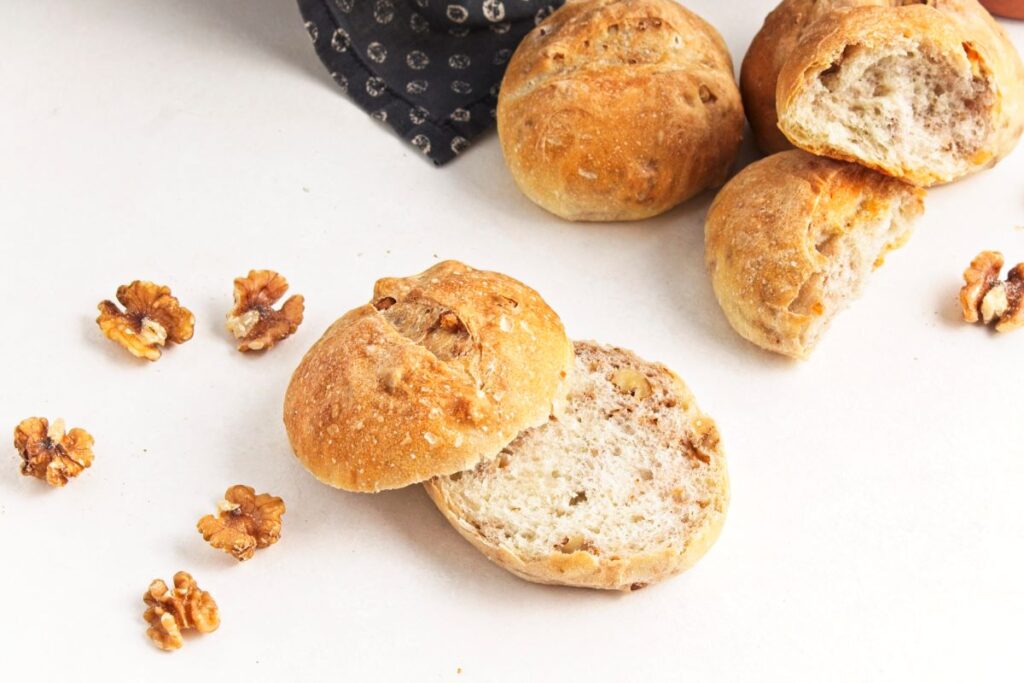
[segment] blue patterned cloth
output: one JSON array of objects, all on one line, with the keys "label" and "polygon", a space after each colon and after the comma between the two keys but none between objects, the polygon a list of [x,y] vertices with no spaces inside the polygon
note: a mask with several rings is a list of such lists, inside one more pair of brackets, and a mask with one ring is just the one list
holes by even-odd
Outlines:
[{"label": "blue patterned cloth", "polygon": [[499,87],[506,65],[520,40],[536,25],[563,3],[557,0],[297,0],[317,54],[336,82],[357,105],[385,124],[439,166],[461,153],[475,137],[493,125]]}]

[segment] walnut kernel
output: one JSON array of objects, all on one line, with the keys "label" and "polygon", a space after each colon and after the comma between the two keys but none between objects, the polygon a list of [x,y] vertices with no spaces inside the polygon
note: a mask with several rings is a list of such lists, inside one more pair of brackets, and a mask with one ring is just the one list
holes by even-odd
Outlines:
[{"label": "walnut kernel", "polygon": [[276,310],[272,307],[288,290],[288,282],[284,277],[272,270],[251,270],[247,277],[234,279],[234,306],[227,316],[226,327],[239,341],[238,350],[244,352],[268,349],[295,332],[304,319],[304,298],[300,295],[294,295],[285,301],[281,308]]},{"label": "walnut kernel", "polygon": [[997,332],[1007,332],[1024,326],[1024,263],[1019,264],[1010,270],[1005,281],[1000,280],[1000,273],[1004,263],[1004,258],[1000,252],[985,251],[979,254],[964,273],[965,284],[960,293],[960,301],[964,320],[972,323],[980,321],[986,324],[994,324]]},{"label": "walnut kernel", "polygon": [[286,509],[282,499],[265,493],[257,495],[252,487],[236,485],[229,488],[219,506],[218,516],[206,515],[198,521],[197,527],[203,538],[213,546],[231,554],[240,561],[251,559],[257,549],[265,548],[277,542],[280,538],[282,523],[281,519]]},{"label": "walnut kernel", "polygon": [[64,420],[58,419],[50,424],[46,418],[33,417],[23,421],[15,428],[14,443],[22,458],[22,474],[44,480],[52,487],[63,487],[72,478],[76,477],[93,463],[94,456],[92,450],[94,441],[91,435],[83,429],[75,428],[66,433]]},{"label": "walnut kernel", "polygon": [[145,281],[136,281],[118,288],[116,297],[125,310],[108,300],[103,301],[97,306],[100,312],[97,323],[105,336],[123,347],[137,357],[155,361],[161,357],[161,347],[168,343],[184,343],[193,337],[195,318],[189,310],[181,306],[168,287]]},{"label": "walnut kernel", "polygon": [[143,597],[147,609],[143,616],[150,626],[146,633],[156,646],[163,650],[177,650],[183,645],[182,630],[193,629],[201,633],[207,633],[216,630],[220,624],[219,611],[216,603],[209,593],[200,589],[191,574],[180,570],[174,577],[174,590],[170,590],[163,580],[157,579],[152,582]]},{"label": "walnut kernel", "polygon": [[648,398],[653,392],[652,386],[649,380],[640,372],[631,368],[620,368],[613,373],[611,379],[612,383],[622,391],[631,395],[640,400]]}]

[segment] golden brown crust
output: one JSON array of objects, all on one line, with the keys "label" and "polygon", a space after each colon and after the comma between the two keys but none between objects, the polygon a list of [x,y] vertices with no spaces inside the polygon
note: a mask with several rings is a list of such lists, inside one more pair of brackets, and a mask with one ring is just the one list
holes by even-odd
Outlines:
[{"label": "golden brown crust", "polygon": [[[707,477],[714,479],[706,484],[710,496],[702,524],[685,538],[677,538],[673,544],[630,555],[605,556],[581,549],[571,553],[555,550],[540,556],[524,557],[516,554],[513,548],[497,542],[482,531],[475,522],[474,512],[460,504],[457,497],[450,495],[444,479],[436,478],[424,483],[427,493],[451,525],[467,540],[493,562],[522,579],[536,583],[610,590],[631,591],[640,589],[686,570],[693,566],[717,540],[724,524],[729,502],[729,480],[723,451],[714,421],[698,409],[694,396],[681,378],[664,366],[659,366],[658,382],[665,385],[669,394],[675,397],[677,406],[684,411],[698,441],[694,446],[707,461]],[[633,357],[632,352],[613,348],[613,352]],[[577,347],[595,346],[593,342],[577,342]]]},{"label": "golden brown crust", "polygon": [[498,130],[506,161],[519,187],[533,201],[554,214],[572,220],[635,220],[659,214],[706,188],[723,183],[739,149],[743,123],[742,107],[726,45],[712,26],[671,0],[583,0],[570,2],[534,29],[517,48],[503,80],[497,112]]},{"label": "golden brown crust", "polygon": [[[797,149],[772,155],[747,167],[724,187],[713,202],[706,221],[706,260],[716,295],[731,325],[740,335],[763,348],[797,358],[805,358],[813,348],[806,337],[809,329],[823,315],[832,312],[821,309],[804,310],[794,306],[806,282],[823,268],[828,259],[819,251],[813,226],[825,224],[846,232],[890,209],[894,202],[902,202],[908,219],[923,211],[923,191],[855,164],[815,156]],[[901,246],[901,242],[886,244],[883,252]]]},{"label": "golden brown crust", "polygon": [[399,487],[473,467],[478,461],[495,455],[522,430],[545,421],[565,390],[565,381],[573,362],[572,348],[559,319],[536,292],[506,275],[473,269],[455,261],[445,261],[414,277],[380,279],[375,286],[373,303],[354,309],[335,322],[310,350],[295,371],[286,395],[284,420],[294,452],[320,481],[346,490],[370,492]]},{"label": "golden brown crust", "polygon": [[969,159],[970,172],[990,167],[1012,150],[1024,129],[1024,65],[1002,28],[975,0],[934,0],[928,4],[914,4],[880,7],[861,7],[833,13],[826,18],[813,24],[786,61],[779,74],[776,89],[776,103],[780,129],[794,144],[815,154],[857,162],[923,187],[956,179],[931,169],[895,167],[852,156],[843,150],[807,139],[788,120],[787,113],[805,85],[839,60],[850,45],[858,45],[870,50],[887,44],[895,36],[910,36],[927,41],[951,55],[966,55],[993,84],[996,90],[992,118],[992,132],[986,144]]}]

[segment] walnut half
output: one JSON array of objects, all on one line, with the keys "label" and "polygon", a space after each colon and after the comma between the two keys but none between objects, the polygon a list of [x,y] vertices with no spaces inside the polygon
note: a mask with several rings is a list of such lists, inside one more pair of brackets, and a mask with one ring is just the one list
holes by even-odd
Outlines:
[{"label": "walnut half", "polygon": [[83,429],[75,428],[66,433],[64,420],[58,419],[50,424],[46,418],[33,417],[23,421],[15,428],[14,443],[22,458],[22,474],[43,480],[53,487],[64,487],[71,478],[76,477],[92,464],[94,457],[92,449],[94,441],[91,435]]},{"label": "walnut half", "polygon": [[155,579],[150,585],[143,598],[147,608],[143,616],[150,626],[146,634],[158,648],[169,651],[179,649],[183,644],[182,630],[193,629],[201,633],[207,633],[216,630],[220,624],[219,612],[217,604],[209,593],[200,589],[191,574],[180,570],[173,578],[174,588],[172,592],[162,579]]},{"label": "walnut half", "polygon": [[231,554],[239,561],[251,559],[257,549],[265,548],[277,542],[280,538],[282,522],[285,506],[282,499],[265,493],[257,495],[252,487],[236,485],[229,488],[219,506],[218,516],[206,515],[198,521],[197,527],[203,538],[213,546]]},{"label": "walnut half", "polygon": [[239,341],[238,350],[244,352],[268,349],[294,333],[303,320],[304,312],[304,298],[300,295],[294,295],[285,301],[281,308],[276,310],[272,307],[288,290],[288,282],[284,277],[272,270],[251,270],[246,277],[234,279],[234,306],[227,316],[226,327]]},{"label": "walnut half", "polygon": [[1005,332],[1024,327],[1024,263],[1019,264],[1010,270],[1005,281],[999,278],[1005,260],[1000,252],[986,251],[979,254],[964,273],[965,284],[960,293],[960,301],[964,320],[972,323],[980,321],[986,324],[994,324],[996,331]]},{"label": "walnut half", "polygon": [[611,382],[619,389],[623,392],[631,395],[639,400],[643,400],[651,396],[653,392],[653,388],[650,382],[644,374],[632,368],[624,367],[616,370],[611,377]]},{"label": "walnut half", "polygon": [[145,281],[136,281],[118,288],[116,297],[125,310],[108,300],[103,301],[97,306],[100,312],[97,323],[105,336],[123,347],[137,357],[152,361],[159,359],[161,355],[161,348],[168,343],[181,344],[193,338],[195,318],[189,310],[181,306],[168,287]]}]

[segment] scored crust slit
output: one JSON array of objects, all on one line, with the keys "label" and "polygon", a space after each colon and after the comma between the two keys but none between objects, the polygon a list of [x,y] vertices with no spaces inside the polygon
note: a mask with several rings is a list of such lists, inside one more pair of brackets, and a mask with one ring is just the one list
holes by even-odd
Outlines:
[{"label": "scored crust slit", "polygon": [[746,168],[725,186],[713,202],[706,224],[706,259],[715,293],[731,325],[741,336],[768,350],[798,358],[807,358],[838,312],[859,295],[870,272],[882,264],[887,253],[908,241],[914,221],[923,211],[924,191],[855,164],[813,156],[798,149],[768,157]]},{"label": "scored crust slit", "polygon": [[286,394],[284,419],[293,450],[302,463],[321,481],[346,490],[369,492],[398,488],[472,467],[483,458],[493,457],[522,430],[544,422],[564,396],[567,375],[572,366],[572,347],[558,317],[534,290],[503,274],[477,270],[455,261],[445,261],[416,276],[378,280],[370,303],[352,310],[334,323],[299,363]]},{"label": "scored crust slit", "polygon": [[986,25],[990,17],[965,14],[969,11],[946,1],[937,8],[917,3],[896,7],[865,7],[833,12],[812,26],[779,72],[776,96],[779,129],[798,147],[822,155],[857,162],[922,187],[947,182],[993,164],[1013,147],[1021,130],[1020,94],[1021,62],[998,28]]},{"label": "scored crust slit", "polygon": [[546,424],[523,432],[494,459],[483,461],[473,470],[433,479],[424,485],[431,497],[452,525],[485,555],[514,574],[533,582],[618,590],[635,590],[684,570],[696,562],[716,540],[724,521],[728,500],[727,468],[714,421],[700,412],[684,383],[664,366],[643,360],[627,350],[577,341],[575,365],[565,410]]}]

